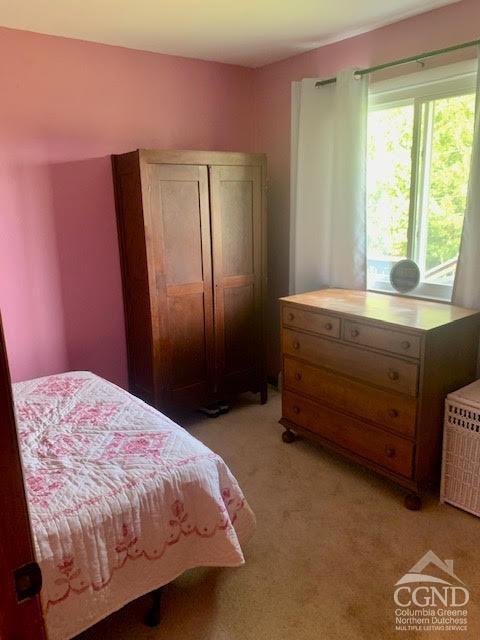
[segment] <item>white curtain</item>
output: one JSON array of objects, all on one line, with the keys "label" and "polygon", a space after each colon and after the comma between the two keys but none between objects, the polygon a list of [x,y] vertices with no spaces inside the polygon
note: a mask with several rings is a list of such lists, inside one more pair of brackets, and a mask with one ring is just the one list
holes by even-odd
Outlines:
[{"label": "white curtain", "polygon": [[367,78],[355,79],[355,70],[347,70],[340,73],[335,84],[315,87],[316,79],[307,79],[292,84],[291,199],[290,292],[295,293],[327,287],[366,289],[366,139],[368,100]]},{"label": "white curtain", "polygon": [[477,73],[477,84],[474,134],[468,192],[459,258],[457,266],[453,292],[452,302],[457,305],[469,308],[480,309],[480,50],[479,52],[479,63]]}]

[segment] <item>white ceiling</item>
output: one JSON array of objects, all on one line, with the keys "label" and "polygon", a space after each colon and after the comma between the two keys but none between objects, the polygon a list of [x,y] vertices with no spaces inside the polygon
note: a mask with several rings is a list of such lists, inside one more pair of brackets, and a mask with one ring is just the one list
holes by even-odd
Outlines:
[{"label": "white ceiling", "polygon": [[257,67],[353,35],[441,6],[454,3],[459,0],[0,0],[0,25],[9,27],[150,51]]}]

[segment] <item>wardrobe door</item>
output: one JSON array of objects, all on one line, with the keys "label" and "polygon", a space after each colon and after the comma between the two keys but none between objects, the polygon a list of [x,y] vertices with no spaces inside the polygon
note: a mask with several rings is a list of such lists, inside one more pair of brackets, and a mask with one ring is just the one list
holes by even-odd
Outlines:
[{"label": "wardrobe door", "polygon": [[215,312],[215,348],[217,381],[220,393],[247,390],[260,391],[262,371],[262,176],[261,166],[210,166],[210,186]]},{"label": "wardrobe door", "polygon": [[192,402],[204,398],[213,386],[213,312],[208,177],[207,166],[173,165],[149,163],[145,166],[147,174],[145,183],[148,187],[143,199],[147,202],[146,228],[148,263],[155,271],[156,288],[153,306],[154,344],[154,364],[157,376],[157,404]]}]

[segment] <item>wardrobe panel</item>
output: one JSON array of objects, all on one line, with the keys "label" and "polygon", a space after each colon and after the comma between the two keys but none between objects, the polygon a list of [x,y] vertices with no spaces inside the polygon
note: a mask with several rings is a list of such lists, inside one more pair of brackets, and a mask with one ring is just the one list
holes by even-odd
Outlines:
[{"label": "wardrobe panel", "polygon": [[256,359],[255,342],[252,338],[256,333],[255,297],[253,284],[239,287],[226,287],[224,294],[225,322],[225,375],[254,368]]},{"label": "wardrobe panel", "polygon": [[122,269],[122,275],[127,343],[129,387],[133,393],[148,402],[154,402],[154,379],[153,372],[151,306],[148,267],[145,238],[145,228],[142,209],[142,199],[140,175],[138,164],[132,162],[129,154],[122,158],[117,158],[114,167],[116,175],[115,189],[117,209],[118,231]]},{"label": "wardrobe panel", "polygon": [[222,204],[221,214],[223,266],[223,275],[227,276],[253,273],[254,269],[253,234],[253,217],[254,213],[253,198],[253,183],[248,179],[230,180],[222,179],[220,186],[220,196]]},{"label": "wardrobe panel", "polygon": [[203,281],[202,253],[201,240],[201,217],[199,187],[199,182],[173,181],[162,180],[160,193],[164,232],[165,246],[166,281],[167,285],[193,283]]},{"label": "wardrobe panel", "polygon": [[172,337],[172,354],[171,387],[175,389],[205,382],[207,375],[207,346],[205,336],[205,323],[204,296],[203,292],[168,297],[169,321],[169,332]]},{"label": "wardrobe panel", "polygon": [[123,204],[123,226],[125,250],[125,259],[129,277],[134,279],[138,286],[141,282],[147,284],[148,279],[145,244],[145,233],[143,221],[138,215],[139,183],[138,175],[133,172],[122,175],[119,185],[122,194]]},{"label": "wardrobe panel", "polygon": [[151,334],[148,330],[151,321],[149,304],[145,303],[145,295],[141,287],[137,289],[133,286],[126,305],[128,319],[129,345],[129,372],[130,386],[138,396],[147,401],[153,401],[152,367],[151,340]]}]

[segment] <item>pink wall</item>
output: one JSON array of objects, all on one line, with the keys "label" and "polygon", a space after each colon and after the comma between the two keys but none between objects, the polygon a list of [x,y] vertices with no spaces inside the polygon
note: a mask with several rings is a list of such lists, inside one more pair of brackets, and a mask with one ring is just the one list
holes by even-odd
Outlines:
[{"label": "pink wall", "polygon": [[70,369],[89,369],[120,384],[126,384],[126,359],[120,274],[109,154],[143,147],[209,149],[250,151],[254,148],[253,71],[239,67],[178,58],[0,28],[0,72],[2,93],[0,104],[0,305],[3,315],[11,369],[14,381]]},{"label": "pink wall", "polygon": [[288,294],[289,236],[290,215],[289,210],[290,117],[291,81],[309,77],[329,77],[335,75],[338,70],[349,67],[366,67],[427,51],[479,38],[480,12],[480,0],[463,0],[462,2],[420,15],[368,33],[327,46],[257,69],[255,77],[256,114],[256,147],[268,154],[270,179],[269,218],[276,223],[269,226],[269,306],[268,313],[270,328],[268,333],[269,345],[269,370],[272,375],[279,370],[278,297]]},{"label": "pink wall", "polygon": [[480,1],[465,1],[255,70],[160,55],[0,28],[0,72],[2,91],[0,104],[0,305],[3,315],[13,378],[18,380],[68,369],[89,369],[120,384],[126,384],[126,360],[120,276],[109,154],[141,147],[214,149],[223,150],[262,150],[268,154],[270,179],[269,230],[269,373],[278,372],[278,297],[288,292],[290,81],[310,76],[330,76],[346,66],[365,66],[479,37]]}]

